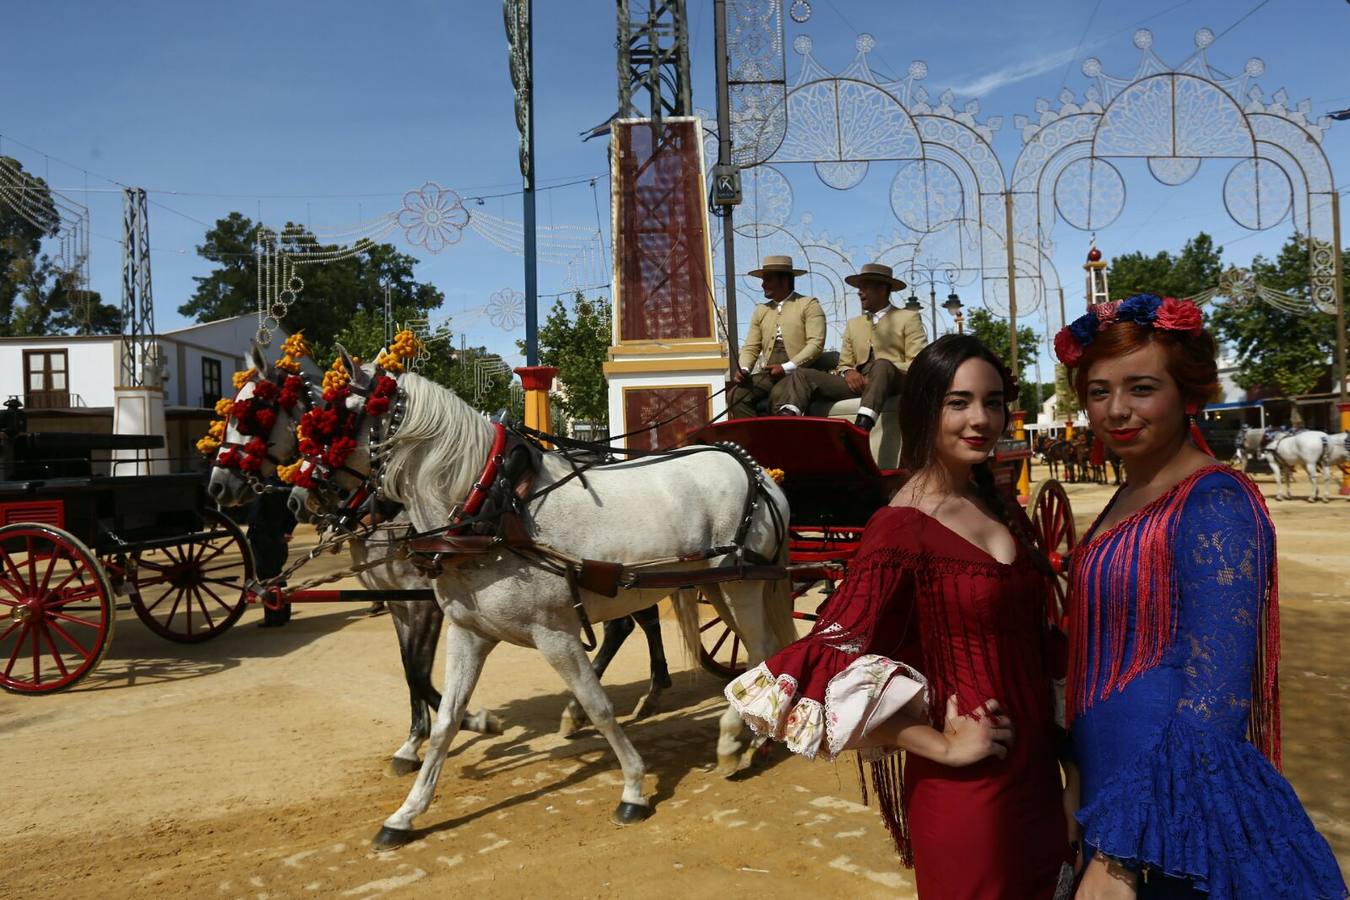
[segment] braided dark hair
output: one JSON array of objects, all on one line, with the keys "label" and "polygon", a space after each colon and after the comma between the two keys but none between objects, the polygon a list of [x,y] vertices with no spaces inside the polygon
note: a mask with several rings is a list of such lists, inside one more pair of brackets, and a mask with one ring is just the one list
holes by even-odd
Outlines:
[{"label": "braided dark hair", "polygon": [[[1003,386],[1005,424],[1009,421],[1008,404],[1017,394],[1014,378],[1001,359],[973,335],[956,334],[941,337],[927,346],[915,357],[906,376],[901,405],[904,413],[900,418],[902,466],[916,473],[930,464],[945,397],[960,365],[971,359],[983,359],[995,369]],[[972,467],[972,479],[976,497],[998,518],[1027,552],[1035,567],[1047,577],[1054,577],[1054,569],[1039,548],[1024,516],[1013,512],[1006,494],[998,488],[988,462]]]}]

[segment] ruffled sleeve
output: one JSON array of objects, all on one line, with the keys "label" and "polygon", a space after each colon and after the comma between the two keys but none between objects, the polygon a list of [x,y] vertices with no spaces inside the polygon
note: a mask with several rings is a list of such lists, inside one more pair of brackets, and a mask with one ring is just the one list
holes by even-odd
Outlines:
[{"label": "ruffled sleeve", "polygon": [[[882,510],[869,525],[862,544],[845,580],[826,603],[812,632],[734,680],[726,687],[726,698],[755,732],[781,741],[791,750],[811,759],[821,755],[832,759],[878,725],[918,698],[926,703],[925,678],[898,657],[911,636],[915,578],[912,564],[893,552],[897,536],[893,522],[877,520],[882,516],[902,515],[899,510]],[[895,750],[865,750],[864,758],[875,759]]]},{"label": "ruffled sleeve", "polygon": [[1274,572],[1274,531],[1261,502],[1226,473],[1199,480],[1187,500],[1176,541],[1177,635],[1162,664],[1179,673],[1179,697],[1154,746],[1106,778],[1090,803],[1077,812],[1086,843],[1099,852],[1138,868],[1189,880],[1213,899],[1257,897],[1344,898],[1347,891],[1329,847],[1314,828],[1289,784],[1248,737],[1255,674],[1264,663],[1260,626]]}]

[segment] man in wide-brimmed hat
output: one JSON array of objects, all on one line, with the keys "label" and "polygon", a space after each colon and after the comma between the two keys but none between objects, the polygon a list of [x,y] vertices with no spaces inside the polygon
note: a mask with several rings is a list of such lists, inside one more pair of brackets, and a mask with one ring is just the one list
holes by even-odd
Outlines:
[{"label": "man in wide-brimmed hat", "polygon": [[[825,315],[817,299],[799,294],[795,289],[795,277],[807,272],[794,266],[790,256],[766,256],[761,266],[748,274],[762,279],[765,302],[755,307],[745,340],[740,350],[737,373],[728,400],[730,419],[757,416],[757,404],[767,397],[771,414],[781,412],[784,402],[781,396],[788,375],[815,364],[823,349],[826,333]],[[800,414],[800,408],[794,407],[786,412]]]},{"label": "man in wide-brimmed hat", "polygon": [[814,398],[836,401],[852,398],[862,398],[855,424],[868,431],[873,427],[887,399],[900,393],[910,363],[927,342],[920,314],[912,310],[896,308],[890,304],[890,294],[907,286],[903,281],[894,277],[891,267],[878,263],[868,263],[857,273],[845,278],[846,283],[859,289],[863,312],[847,322],[838,367],[834,373],[803,369],[793,372],[786,382],[782,394],[783,404],[805,412]]}]

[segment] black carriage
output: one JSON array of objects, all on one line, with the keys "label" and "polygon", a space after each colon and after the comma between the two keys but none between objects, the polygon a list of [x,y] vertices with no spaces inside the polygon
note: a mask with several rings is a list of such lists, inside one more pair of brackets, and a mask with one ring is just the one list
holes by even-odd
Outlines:
[{"label": "black carriage", "polygon": [[191,643],[206,641],[232,627],[245,610],[244,586],[253,575],[252,559],[240,527],[207,504],[203,474],[118,475],[117,468],[138,462],[111,459],[114,454],[145,454],[163,447],[163,437],[80,433],[24,433],[18,409],[10,409],[0,445],[0,689],[23,694],[49,694],[74,685],[98,666],[112,637],[117,611],[129,606],[151,631],[169,640]]}]

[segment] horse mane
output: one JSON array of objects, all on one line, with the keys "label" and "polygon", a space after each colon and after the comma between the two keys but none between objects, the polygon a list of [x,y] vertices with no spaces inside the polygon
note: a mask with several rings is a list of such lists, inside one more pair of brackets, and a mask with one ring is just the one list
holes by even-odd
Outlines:
[{"label": "horse mane", "polygon": [[463,501],[485,462],[493,441],[492,429],[485,417],[462,400],[452,391],[413,373],[407,373],[398,380],[403,396],[403,419],[393,436],[374,449],[384,458],[383,490],[390,499],[407,504],[415,493],[425,500],[439,501],[446,508]]}]

